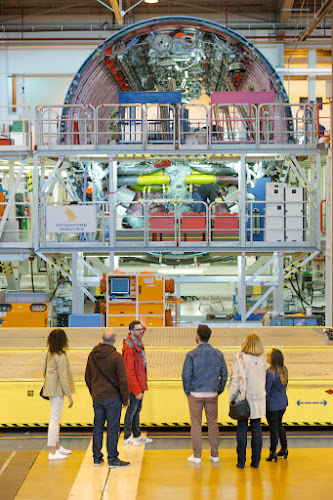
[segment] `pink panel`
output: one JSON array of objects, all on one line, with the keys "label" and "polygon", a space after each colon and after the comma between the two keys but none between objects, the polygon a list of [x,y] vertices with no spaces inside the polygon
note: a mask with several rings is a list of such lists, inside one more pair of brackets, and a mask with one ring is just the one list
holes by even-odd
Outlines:
[{"label": "pink panel", "polygon": [[252,104],[271,103],[275,102],[275,91],[260,92],[250,91],[230,92],[222,91],[220,92],[212,92],[211,97],[211,104]]}]

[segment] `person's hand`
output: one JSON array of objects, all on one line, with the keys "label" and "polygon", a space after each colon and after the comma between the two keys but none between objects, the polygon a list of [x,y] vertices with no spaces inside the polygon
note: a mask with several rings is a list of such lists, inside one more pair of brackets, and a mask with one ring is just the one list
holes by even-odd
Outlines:
[{"label": "person's hand", "polygon": [[142,400],[143,396],[143,393],[141,393],[135,396],[137,400]]},{"label": "person's hand", "polygon": [[68,403],[68,408],[71,408],[73,405],[73,400],[71,396],[69,396],[68,399],[69,405]]}]

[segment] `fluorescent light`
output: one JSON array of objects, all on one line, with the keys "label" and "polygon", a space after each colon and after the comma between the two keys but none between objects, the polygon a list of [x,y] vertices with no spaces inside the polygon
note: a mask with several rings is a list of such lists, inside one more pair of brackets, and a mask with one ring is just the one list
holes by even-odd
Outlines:
[{"label": "fluorescent light", "polygon": [[159,0],[144,0],[145,3],[150,4],[154,4],[158,3]]}]

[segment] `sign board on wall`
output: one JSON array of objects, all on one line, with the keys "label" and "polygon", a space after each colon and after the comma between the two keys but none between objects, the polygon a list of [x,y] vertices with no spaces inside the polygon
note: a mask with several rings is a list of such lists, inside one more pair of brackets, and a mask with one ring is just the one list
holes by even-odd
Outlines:
[{"label": "sign board on wall", "polygon": [[72,205],[51,206],[46,206],[46,231],[50,233],[67,233],[96,232],[96,206],[88,205],[80,206],[82,205]]}]

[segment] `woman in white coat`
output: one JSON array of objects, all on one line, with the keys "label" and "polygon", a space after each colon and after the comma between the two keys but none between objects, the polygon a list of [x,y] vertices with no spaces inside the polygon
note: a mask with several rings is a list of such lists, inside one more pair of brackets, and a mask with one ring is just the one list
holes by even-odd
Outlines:
[{"label": "woman in white coat", "polygon": [[43,390],[43,395],[49,397],[51,406],[50,419],[48,430],[48,445],[50,449],[48,456],[49,460],[59,460],[68,458],[66,457],[72,452],[59,444],[60,422],[64,400],[64,396],[68,397],[68,408],[73,407],[73,401],[71,396],[75,391],[73,379],[70,366],[65,352],[68,347],[68,341],[65,331],[61,329],[53,329],[48,336],[48,351],[44,368],[44,376],[45,378]]},{"label": "woman in white coat", "polygon": [[[250,423],[252,436],[251,443],[252,454],[251,467],[258,468],[260,463],[262,444],[261,419],[265,417],[266,413],[266,393],[265,389],[266,377],[266,362],[263,356],[264,349],[259,337],[255,333],[247,336],[241,348],[241,353],[237,355],[233,363],[230,379],[229,390],[230,401],[238,401],[240,389],[240,381],[243,373],[245,375],[246,391],[246,395],[250,408]],[[248,420],[238,421],[237,430],[237,467],[244,469],[246,460],[247,431],[248,427]]]}]

